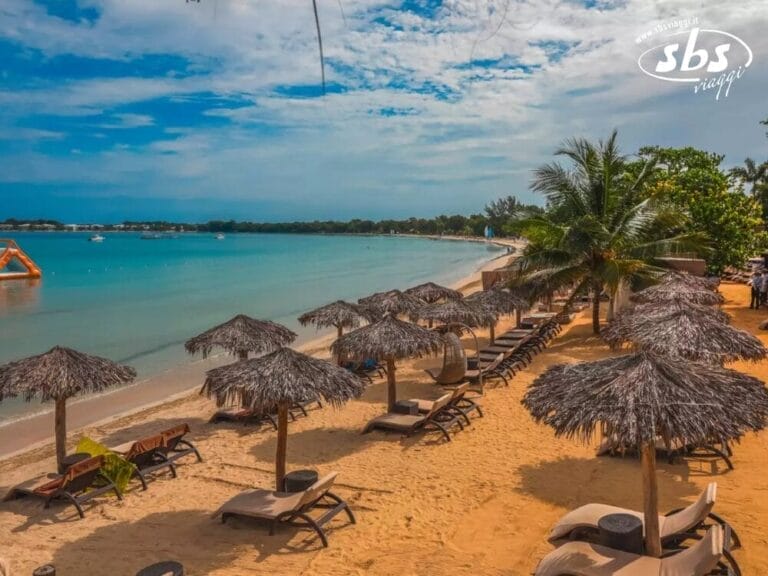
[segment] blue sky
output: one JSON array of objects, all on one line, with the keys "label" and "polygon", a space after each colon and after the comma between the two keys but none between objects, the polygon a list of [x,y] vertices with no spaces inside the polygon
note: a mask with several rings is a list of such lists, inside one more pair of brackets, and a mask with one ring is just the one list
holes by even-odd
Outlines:
[{"label": "blue sky", "polygon": [[[214,218],[261,220],[380,218],[476,212],[495,197],[513,193],[526,201],[542,201],[528,190],[532,169],[549,160],[562,139],[573,136],[601,137],[618,128],[623,149],[629,153],[646,144],[692,145],[723,153],[731,166],[747,156],[768,159],[768,139],[758,121],[768,116],[767,13],[763,0],[737,2],[616,0],[318,0],[326,53],[327,92],[322,95],[311,1],[204,0],[188,3],[181,0],[2,0],[0,20],[0,217],[50,217],[75,222],[157,218],[199,221]],[[634,38],[656,24],[696,16],[703,27],[727,31],[742,38],[754,52],[754,63],[719,102],[710,94],[693,94],[691,87],[645,77],[636,66],[642,49]]]}]

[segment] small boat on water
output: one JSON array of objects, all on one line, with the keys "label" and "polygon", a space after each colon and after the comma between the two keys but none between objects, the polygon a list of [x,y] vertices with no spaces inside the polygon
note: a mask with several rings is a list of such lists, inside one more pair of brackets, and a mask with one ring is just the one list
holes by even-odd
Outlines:
[{"label": "small boat on water", "polygon": [[95,234],[91,236],[90,236],[88,240],[89,242],[93,242],[100,243],[104,241],[105,237],[99,234]]},{"label": "small boat on water", "polygon": [[225,239],[225,235],[222,233],[218,233],[215,235],[215,239],[218,240],[223,240]]}]

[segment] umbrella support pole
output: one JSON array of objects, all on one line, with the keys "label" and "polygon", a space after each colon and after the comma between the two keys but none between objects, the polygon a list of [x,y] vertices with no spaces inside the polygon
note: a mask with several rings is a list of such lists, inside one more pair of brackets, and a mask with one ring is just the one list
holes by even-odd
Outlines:
[{"label": "umbrella support pole", "polygon": [[490,345],[494,345],[493,344],[495,340],[495,324],[491,323],[489,329],[489,337]]},{"label": "umbrella support pole", "polygon": [[286,472],[286,462],[288,423],[288,405],[282,402],[278,407],[277,445],[276,446],[276,491],[283,491],[283,482]]},{"label": "umbrella support pole", "polygon": [[62,463],[66,455],[66,399],[62,398],[58,398],[55,402],[55,437],[57,464],[58,473],[63,473]]},{"label": "umbrella support pole", "polygon": [[644,508],[645,540],[646,555],[658,558],[662,555],[658,517],[658,492],[655,457],[655,442],[647,442],[642,445],[641,452],[641,460],[643,484]]},{"label": "umbrella support pole", "polygon": [[386,359],[387,365],[387,372],[388,392],[387,396],[388,400],[388,412],[393,412],[395,403],[397,399],[396,386],[395,361],[392,357]]}]

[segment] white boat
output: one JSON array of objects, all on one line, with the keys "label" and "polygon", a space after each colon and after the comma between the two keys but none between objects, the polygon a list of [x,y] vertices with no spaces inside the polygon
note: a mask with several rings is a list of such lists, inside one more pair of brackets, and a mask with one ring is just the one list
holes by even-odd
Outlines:
[{"label": "white boat", "polygon": [[101,234],[95,234],[88,238],[89,243],[90,242],[95,242],[100,243],[104,241],[106,237],[99,235]]},{"label": "white boat", "polygon": [[218,233],[215,235],[215,239],[218,240],[223,240],[225,239],[225,235],[222,233]]}]

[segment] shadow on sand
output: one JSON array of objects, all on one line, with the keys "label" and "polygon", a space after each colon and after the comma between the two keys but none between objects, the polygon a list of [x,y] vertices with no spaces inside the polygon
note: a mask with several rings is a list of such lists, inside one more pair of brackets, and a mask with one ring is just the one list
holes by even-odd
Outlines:
[{"label": "shadow on sand", "polygon": [[[313,532],[289,527],[280,527],[274,536],[269,536],[269,528],[264,523],[243,519],[230,519],[224,526],[207,511],[197,510],[185,510],[151,514],[135,521],[119,522],[98,528],[84,538],[62,545],[56,552],[52,560],[59,574],[78,574],[101,575],[114,574],[109,568],[109,557],[130,558],[130,572],[122,576],[129,576],[147,565],[166,560],[175,560],[183,564],[188,575],[203,575],[227,566],[234,566],[241,562],[250,564],[263,562],[274,554],[288,554],[300,552],[314,552],[323,546]],[[186,542],[184,557],[180,556],[164,543],[171,532],[174,540]],[[334,522],[329,532],[344,526],[341,522]]]},{"label": "shadow on sand", "polygon": [[[520,480],[519,492],[567,509],[572,509],[591,502],[598,502],[642,511],[642,493],[640,461],[629,458],[584,458],[566,457],[551,461],[545,461],[535,465],[524,465],[519,468]],[[662,462],[657,462],[660,505],[662,511],[688,505],[692,496],[698,496],[702,489],[686,479],[684,466],[670,466]]]}]

